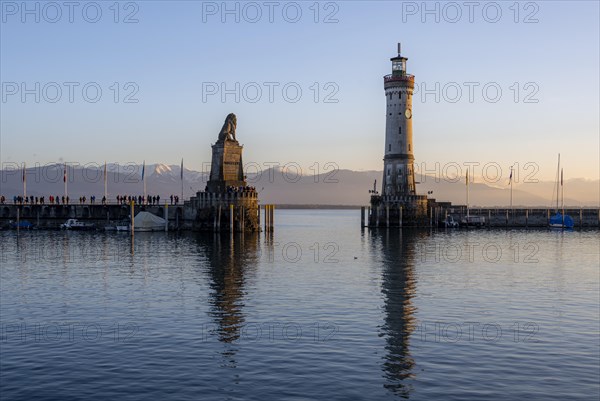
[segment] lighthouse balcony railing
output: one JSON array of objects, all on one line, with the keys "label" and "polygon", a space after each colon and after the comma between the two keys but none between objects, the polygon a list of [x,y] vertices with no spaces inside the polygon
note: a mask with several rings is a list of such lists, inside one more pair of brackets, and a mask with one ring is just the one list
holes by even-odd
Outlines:
[{"label": "lighthouse balcony railing", "polygon": [[409,74],[399,75],[390,74],[384,76],[384,83],[400,81],[407,81],[415,83],[414,82],[414,75]]}]

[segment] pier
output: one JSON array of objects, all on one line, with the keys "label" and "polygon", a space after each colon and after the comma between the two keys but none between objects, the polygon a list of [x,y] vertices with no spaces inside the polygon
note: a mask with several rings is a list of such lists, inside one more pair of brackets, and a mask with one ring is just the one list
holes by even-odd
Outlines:
[{"label": "pier", "polygon": [[[428,207],[425,216],[420,216],[417,220],[414,213],[402,207],[390,207],[383,204],[377,207],[361,207],[361,226],[373,228],[382,227],[438,227],[443,226],[448,217],[452,217],[454,221],[461,222],[467,215],[467,207],[463,205],[452,205],[446,202],[437,204],[433,199],[428,199]],[[533,228],[548,227],[550,218],[556,211],[550,208],[510,208],[502,207],[486,208],[470,207],[469,216],[478,216],[484,218],[483,227],[494,228]],[[564,209],[564,213],[573,219],[575,228],[600,228],[600,208],[574,208],[570,207]]]}]

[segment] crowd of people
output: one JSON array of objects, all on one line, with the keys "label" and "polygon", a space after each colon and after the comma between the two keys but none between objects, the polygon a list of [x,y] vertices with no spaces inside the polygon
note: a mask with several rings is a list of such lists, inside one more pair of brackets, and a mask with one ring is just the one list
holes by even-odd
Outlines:
[{"label": "crowd of people", "polygon": [[[32,196],[13,196],[13,204],[28,205],[41,205],[46,204],[46,196]],[[48,204],[57,204],[55,205],[64,204],[69,204],[70,200],[69,196],[54,196],[50,195],[48,198]],[[0,204],[5,204],[6,200],[5,196],[0,196]],[[81,203],[81,197],[80,200]]]},{"label": "crowd of people", "polygon": [[[46,203],[46,196],[19,196],[15,195],[13,198],[13,204],[26,205],[43,205],[47,204],[54,205],[66,205],[70,204],[70,196],[48,196],[48,203]],[[149,205],[160,205],[160,195],[150,195],[144,196],[140,195],[136,196],[128,195],[117,195],[116,198],[117,204],[130,204],[132,201],[138,204]],[[80,196],[78,200],[80,204],[96,204],[96,196],[93,195],[88,198],[85,196]],[[170,205],[178,205],[180,200],[179,195],[170,195]],[[0,204],[6,204],[6,197],[3,195],[0,196]],[[104,195],[101,199],[101,204],[103,205],[107,204],[108,200]]]},{"label": "crowd of people", "polygon": [[237,187],[233,186],[229,186],[228,188],[227,186],[227,193],[233,193],[252,192],[256,192],[256,191],[255,187],[249,186],[243,186]]}]

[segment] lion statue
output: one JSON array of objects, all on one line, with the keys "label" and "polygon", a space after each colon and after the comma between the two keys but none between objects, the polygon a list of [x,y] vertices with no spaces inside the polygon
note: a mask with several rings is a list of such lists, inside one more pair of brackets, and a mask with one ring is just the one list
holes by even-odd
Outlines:
[{"label": "lion statue", "polygon": [[235,133],[237,123],[237,119],[235,114],[231,113],[227,115],[227,116],[218,137],[218,141],[237,141]]}]

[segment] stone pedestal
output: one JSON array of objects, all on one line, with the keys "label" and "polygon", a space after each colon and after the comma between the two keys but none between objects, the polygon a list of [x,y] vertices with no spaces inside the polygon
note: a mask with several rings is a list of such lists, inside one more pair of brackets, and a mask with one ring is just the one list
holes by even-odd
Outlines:
[{"label": "stone pedestal", "polygon": [[207,192],[216,193],[221,193],[226,191],[228,187],[235,187],[237,188],[246,186],[243,169],[242,156],[243,147],[237,141],[227,140],[219,141],[212,146],[212,159],[210,176],[207,185]]}]

